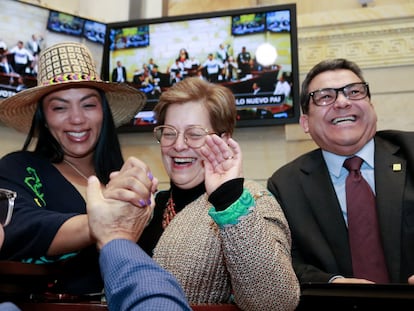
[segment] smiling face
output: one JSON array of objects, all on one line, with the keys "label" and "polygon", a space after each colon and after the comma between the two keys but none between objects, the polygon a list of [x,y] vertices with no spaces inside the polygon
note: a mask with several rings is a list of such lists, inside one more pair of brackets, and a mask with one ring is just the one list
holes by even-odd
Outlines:
[{"label": "smiling face", "polygon": [[197,125],[212,131],[212,126],[209,120],[207,109],[199,102],[195,102],[191,101],[183,104],[171,104],[167,110],[164,125],[169,125],[175,127],[179,132],[178,138],[173,145],[166,147],[161,147],[162,159],[167,173],[174,184],[183,189],[189,189],[194,187],[204,181],[204,169],[202,160],[198,155],[195,149],[188,146],[184,140],[183,133],[188,127]]},{"label": "smiling face", "polygon": [[103,114],[101,98],[97,90],[86,88],[72,88],[51,93],[46,96],[43,101],[43,108],[49,131],[62,147],[66,157],[81,158],[93,155],[94,150],[100,134],[103,120]]},{"label": "smiling face", "polygon": [[[348,100],[341,91],[333,104],[326,106],[316,106],[310,98],[309,113],[301,116],[300,123],[305,132],[310,134],[314,141],[323,149],[336,154],[343,155],[349,155],[354,154],[362,148],[375,134],[377,118],[374,108],[368,96],[362,99],[356,100]],[[350,70],[340,69],[341,70],[326,71],[319,74],[309,83],[309,90],[312,91],[324,88],[340,88],[352,83],[362,82],[360,78]]]}]

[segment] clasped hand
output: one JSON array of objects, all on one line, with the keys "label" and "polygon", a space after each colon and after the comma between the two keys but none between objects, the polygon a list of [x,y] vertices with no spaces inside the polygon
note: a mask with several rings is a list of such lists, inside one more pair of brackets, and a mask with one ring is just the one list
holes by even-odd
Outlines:
[{"label": "clasped hand", "polygon": [[109,183],[105,186],[101,185],[95,176],[90,177],[88,181],[87,194],[87,211],[91,236],[96,239],[98,248],[102,248],[105,244],[114,239],[121,238],[131,240],[136,242],[150,219],[155,205],[154,194],[158,185],[158,180],[154,178],[146,164],[136,158],[130,157],[124,164],[120,171],[111,174]]}]

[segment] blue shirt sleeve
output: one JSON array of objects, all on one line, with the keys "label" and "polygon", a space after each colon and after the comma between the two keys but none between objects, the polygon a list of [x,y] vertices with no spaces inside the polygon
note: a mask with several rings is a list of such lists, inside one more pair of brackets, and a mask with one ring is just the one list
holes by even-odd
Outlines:
[{"label": "blue shirt sleeve", "polygon": [[118,239],[110,242],[101,249],[99,262],[105,286],[105,293],[108,304],[109,310],[186,310],[191,311],[183,291],[178,282],[170,273],[163,269],[151,258],[135,243],[131,241],[122,239]]},{"label": "blue shirt sleeve", "polygon": [[0,311],[21,311],[21,309],[19,308],[14,304],[10,302],[3,302],[5,303],[0,303]]}]

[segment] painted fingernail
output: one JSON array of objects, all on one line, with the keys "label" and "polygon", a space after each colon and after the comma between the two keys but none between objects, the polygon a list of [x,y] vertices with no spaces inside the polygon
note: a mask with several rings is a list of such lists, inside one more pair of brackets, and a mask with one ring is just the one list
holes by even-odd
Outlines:
[{"label": "painted fingernail", "polygon": [[149,206],[147,205],[151,205],[151,199],[147,199],[146,203],[148,203],[145,205]]},{"label": "painted fingernail", "polygon": [[148,178],[152,181],[153,180],[153,176],[151,172],[148,172],[147,174]]},{"label": "painted fingernail", "polygon": [[140,206],[143,207],[147,206],[146,201],[143,199],[139,199],[139,201],[138,201]]}]

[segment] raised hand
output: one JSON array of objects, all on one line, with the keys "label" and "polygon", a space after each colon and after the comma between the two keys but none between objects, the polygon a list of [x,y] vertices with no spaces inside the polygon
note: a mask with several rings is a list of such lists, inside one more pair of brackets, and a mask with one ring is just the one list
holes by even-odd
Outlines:
[{"label": "raised hand", "polygon": [[242,153],[239,144],[231,138],[222,138],[216,135],[208,135],[206,138],[205,145],[198,150],[199,154],[204,158],[205,174],[205,185],[207,194],[209,195],[221,185],[225,182],[233,179],[243,177],[242,164]]}]

